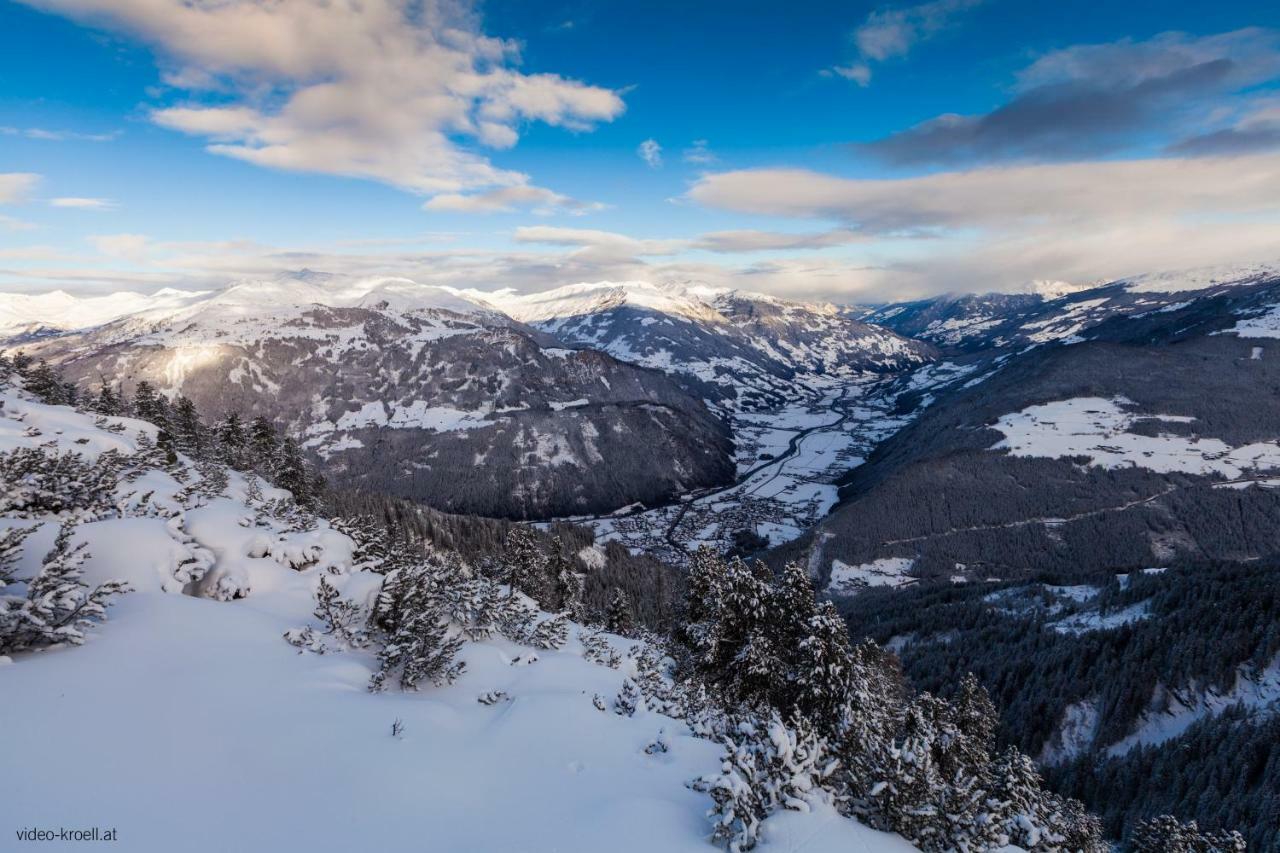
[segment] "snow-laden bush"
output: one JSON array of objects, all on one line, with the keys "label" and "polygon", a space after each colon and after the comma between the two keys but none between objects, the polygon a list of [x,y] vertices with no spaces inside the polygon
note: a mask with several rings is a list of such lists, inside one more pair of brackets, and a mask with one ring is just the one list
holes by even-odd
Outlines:
[{"label": "snow-laden bush", "polygon": [[692,783],[694,789],[708,793],[715,804],[709,814],[715,818],[713,839],[723,843],[731,853],[751,850],[758,843],[763,820],[780,809],[807,811],[818,801],[831,801],[829,786],[839,764],[824,740],[801,718],[785,723],[775,711],[768,716],[741,720],[723,740],[725,751],[720,772],[701,777]]},{"label": "snow-laden bush", "polygon": [[398,674],[401,689],[416,690],[424,679],[438,685],[452,683],[464,670],[465,664],[455,660],[464,642],[463,637],[450,633],[448,599],[444,586],[445,574],[431,569],[438,567],[425,561],[419,565],[396,569],[385,577],[368,623],[381,643],[377,655],[379,669],[373,676],[369,686],[372,691],[384,689],[387,679]]},{"label": "snow-laden bush", "polygon": [[58,453],[55,447],[18,447],[0,455],[0,513],[27,517],[77,511],[100,512],[114,509],[113,493],[123,461],[119,454],[109,450],[92,461],[77,452]]},{"label": "snow-laden bush", "polygon": [[1240,833],[1233,831],[1205,832],[1200,830],[1195,821],[1183,824],[1172,816],[1164,815],[1140,823],[1133,833],[1131,841],[1135,853],[1243,853],[1246,849],[1246,843]]},{"label": "snow-laden bush", "polygon": [[8,530],[0,535],[0,655],[63,644],[80,645],[86,640],[85,632],[93,623],[105,620],[107,607],[115,596],[129,590],[124,582],[112,580],[91,589],[82,579],[82,565],[88,558],[84,543],[72,544],[75,527],[70,523],[61,527],[52,549],[44,559],[40,571],[25,583],[26,595],[8,595],[1,592],[16,583],[13,568],[23,541],[34,528]]}]

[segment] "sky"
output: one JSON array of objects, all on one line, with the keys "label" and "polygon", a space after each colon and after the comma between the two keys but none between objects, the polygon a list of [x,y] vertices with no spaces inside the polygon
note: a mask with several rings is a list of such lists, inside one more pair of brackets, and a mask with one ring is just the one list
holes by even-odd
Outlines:
[{"label": "sky", "polygon": [[953,292],[1025,289],[1037,281],[1100,282],[1149,271],[1280,259],[1280,4],[1266,2],[938,0],[921,4],[840,2],[549,2],[435,0],[0,0],[0,291],[81,293],[206,287],[303,268],[353,274],[400,274],[430,284],[525,291],[598,280],[696,281],[792,297],[867,304]]}]

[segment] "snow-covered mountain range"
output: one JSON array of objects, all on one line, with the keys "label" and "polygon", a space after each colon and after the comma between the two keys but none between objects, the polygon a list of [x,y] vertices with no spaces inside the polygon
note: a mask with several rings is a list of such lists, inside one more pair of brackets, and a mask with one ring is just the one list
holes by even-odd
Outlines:
[{"label": "snow-covered mountain range", "polygon": [[579,285],[530,296],[454,290],[397,278],[356,278],[304,273],[234,283],[223,290],[186,294],[170,290],[146,298],[132,293],[78,300],[64,293],[0,297],[0,312],[11,346],[58,364],[70,379],[90,388],[108,373],[131,387],[143,379],[169,394],[186,394],[204,411],[240,410],[264,414],[305,438],[305,447],[328,460],[330,471],[358,486],[382,489],[453,511],[532,518],[606,511],[637,502],[655,504],[691,490],[724,483],[733,476],[731,437],[721,413],[816,399],[834,378],[896,371],[930,359],[932,347],[847,317],[832,306],[809,306],[764,296],[688,285],[655,285],[639,282]]},{"label": "snow-covered mountain range", "polygon": [[1261,286],[1280,280],[1280,263],[1210,267],[1145,274],[1083,288],[1043,282],[1025,292],[947,295],[912,302],[891,304],[855,313],[860,318],[953,351],[963,352],[1001,346],[1021,346],[1073,340],[1086,335],[1085,331],[1113,318],[1179,310],[1196,301],[1238,289]]},{"label": "snow-covered mountain range", "polygon": [[[215,415],[231,409],[265,415],[304,438],[304,446],[328,460],[332,474],[352,484],[423,500],[443,509],[501,516],[542,517],[612,509],[636,501],[657,502],[688,490],[725,481],[733,475],[728,429],[699,399],[664,374],[627,364],[599,351],[571,349],[470,296],[401,279],[349,279],[307,274],[236,284],[219,291],[144,309],[92,327],[21,343],[33,355],[58,363],[70,379],[93,389],[106,374],[124,382],[127,391],[143,379],[166,393],[188,395],[201,410]],[[611,476],[585,476],[603,463]]]},{"label": "snow-covered mountain range", "polygon": [[935,355],[929,345],[849,317],[832,305],[796,303],[765,295],[688,283],[656,284],[638,281],[580,284],[528,295],[501,294],[489,297],[512,316],[572,344],[603,349],[619,359],[687,377],[704,396],[733,410],[767,409],[812,393],[814,378],[900,371],[929,361]]}]

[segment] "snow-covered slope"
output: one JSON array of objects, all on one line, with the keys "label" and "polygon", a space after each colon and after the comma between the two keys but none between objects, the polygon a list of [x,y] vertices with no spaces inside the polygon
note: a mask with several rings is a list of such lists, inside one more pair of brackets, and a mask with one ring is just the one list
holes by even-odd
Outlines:
[{"label": "snow-covered slope", "polygon": [[[354,542],[322,519],[300,523],[274,503],[286,494],[231,471],[226,484],[210,484],[184,457],[172,468],[142,467],[114,488],[114,509],[82,515],[74,537],[87,545],[86,581],[121,578],[133,585],[79,648],[57,648],[0,659],[0,716],[6,760],[0,779],[0,819],[10,832],[30,827],[112,832],[119,847],[132,852],[412,850],[590,853],[597,851],[709,851],[708,797],[685,787],[690,778],[719,770],[720,746],[694,737],[686,723],[639,708],[633,717],[597,709],[594,696],[613,697],[634,666],[625,639],[604,635],[624,659],[619,670],[586,661],[577,625],[561,650],[537,649],[499,637],[466,642],[460,655],[468,668],[452,686],[369,694],[372,653],[329,646],[327,654],[300,652],[281,636],[292,629],[318,625],[312,613],[321,579],[354,602],[368,602],[383,578],[353,564]],[[101,461],[108,450],[131,455],[156,428],[135,420],[93,417],[33,402],[10,387],[0,397],[0,452],[41,447]],[[763,850],[797,853],[905,853],[913,848],[898,837],[871,831],[819,804],[810,811],[782,813],[765,821]],[[38,528],[25,542],[18,570],[19,585],[36,570],[60,523],[73,518],[14,503],[16,492],[6,491],[0,528]],[[80,850],[85,843],[52,841],[41,849]]]},{"label": "snow-covered slope", "polygon": [[833,306],[790,302],[760,294],[714,288],[694,283],[660,283],[630,281],[579,284],[530,295],[495,294],[492,298],[507,313],[573,345],[597,347],[625,361],[684,375],[709,399],[735,410],[766,408],[813,396],[817,377],[896,371],[923,363],[933,355],[929,346],[849,317]]},{"label": "snow-covered slope", "polygon": [[[265,415],[305,437],[305,446],[328,460],[338,479],[424,501],[445,510],[530,518],[609,510],[638,501],[655,503],[692,489],[716,484],[732,477],[728,430],[697,398],[667,376],[626,364],[599,352],[566,350],[553,339],[460,292],[401,279],[340,277],[308,273],[238,283],[175,307],[152,307],[94,328],[22,344],[30,354],[58,363],[71,379],[94,391],[103,374],[123,379],[127,391],[143,379],[169,394],[186,394],[208,418],[231,409]],[[618,475],[611,478],[585,476],[602,463]]]}]

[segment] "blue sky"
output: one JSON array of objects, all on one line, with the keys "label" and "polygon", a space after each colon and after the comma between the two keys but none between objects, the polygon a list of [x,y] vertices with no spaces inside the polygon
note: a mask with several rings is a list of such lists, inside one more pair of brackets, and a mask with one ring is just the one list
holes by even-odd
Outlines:
[{"label": "blue sky", "polygon": [[1018,289],[1034,279],[1095,280],[1166,267],[1276,258],[1280,218],[1280,6],[1258,2],[1029,3],[1012,0],[936,0],[926,3],[452,3],[195,2],[172,0],[0,0],[0,288],[85,291],[214,285],[232,278],[306,266],[351,272],[392,273],[463,287],[533,289],[602,278],[692,279],[798,296],[869,302],[951,290]]}]

